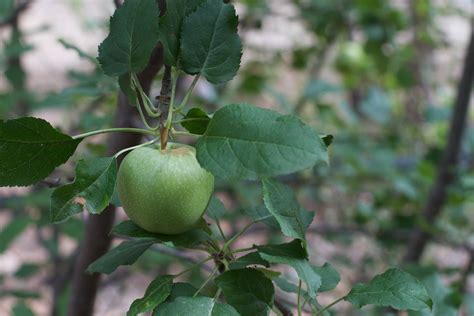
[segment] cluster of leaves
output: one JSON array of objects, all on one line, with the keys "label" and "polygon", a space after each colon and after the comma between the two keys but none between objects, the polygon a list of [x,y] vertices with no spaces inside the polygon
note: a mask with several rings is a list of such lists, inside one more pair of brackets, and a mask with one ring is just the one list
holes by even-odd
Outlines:
[{"label": "cluster of leaves", "polygon": [[[432,307],[432,301],[423,284],[409,274],[397,268],[389,269],[366,284],[357,285],[346,295],[324,308],[317,301],[318,293],[333,289],[339,281],[339,275],[331,265],[316,266],[310,262],[305,232],[315,216],[300,206],[293,191],[274,178],[309,168],[328,161],[327,149],[333,137],[322,136],[294,115],[286,115],[245,104],[225,105],[210,116],[201,109],[194,108],[184,114],[182,110],[197,80],[202,77],[214,85],[233,79],[239,67],[241,54],[241,44],[237,32],[238,20],[233,6],[218,0],[192,0],[168,1],[167,11],[162,17],[154,0],[126,0],[111,18],[110,34],[99,47],[99,60],[105,74],[117,78],[121,88],[133,102],[144,118],[142,106],[152,119],[164,114],[147,101],[140,103],[145,97],[136,76],[146,65],[155,46],[160,41],[164,48],[166,65],[175,69],[174,86],[178,74],[182,72],[196,77],[181,105],[176,106],[173,94],[165,128],[180,124],[198,139],[196,145],[199,164],[223,180],[261,180],[263,205],[257,209],[248,211],[252,220],[242,231],[231,237],[214,235],[205,222],[182,235],[162,235],[148,232],[128,221],[115,226],[113,233],[130,238],[90,265],[87,272],[112,273],[119,265],[131,265],[156,242],[179,248],[203,247],[210,255],[196,266],[212,260],[216,264],[207,281],[197,290],[191,284],[173,282],[188,269],[176,275],[158,276],[146,289],[144,297],[133,302],[127,314],[134,315],[153,310],[156,314],[179,315],[191,312],[196,315],[266,315],[275,305],[274,283],[283,291],[298,294],[297,304],[299,311],[307,303],[317,315],[324,315],[331,306],[344,299],[357,308],[370,304],[392,307],[396,309],[426,311]],[[91,132],[71,137],[55,129],[47,122],[38,118],[27,117],[0,122],[0,186],[23,186],[33,184],[45,178],[57,167],[67,161],[86,137],[113,130]],[[114,192],[117,169],[117,155],[112,157],[85,159],[77,164],[75,181],[55,190],[51,197],[51,220],[55,223],[62,222],[85,210],[92,214],[100,214],[111,201]],[[253,223],[262,222],[279,228],[291,241],[279,244],[255,245],[245,249],[235,249],[231,246]],[[277,265],[286,265],[294,269],[300,280],[298,285],[290,283],[271,267]],[[226,211],[215,199],[206,212],[218,226],[220,216]],[[202,290],[211,279],[219,289],[213,298],[202,295]],[[136,132],[159,137],[158,128],[144,129],[127,128],[120,131]],[[169,119],[174,114],[181,114],[184,118],[176,124]]]}]

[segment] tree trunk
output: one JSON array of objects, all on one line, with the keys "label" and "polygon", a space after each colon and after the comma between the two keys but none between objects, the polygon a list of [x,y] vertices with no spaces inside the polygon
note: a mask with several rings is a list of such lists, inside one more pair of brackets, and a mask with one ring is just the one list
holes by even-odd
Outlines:
[{"label": "tree trunk", "polygon": [[[110,205],[99,215],[89,215],[88,219],[85,225],[85,236],[82,242],[74,270],[72,290],[68,308],[67,316],[89,316],[93,314],[95,300],[100,277],[99,273],[89,274],[85,271],[90,264],[106,253],[111,243],[111,237],[109,234],[114,222],[115,214],[115,207]],[[139,79],[144,90],[148,95],[153,80],[163,64],[163,53],[161,47],[156,47],[152,54],[149,63],[143,72],[139,75]],[[130,105],[127,98],[123,93],[119,93],[114,127],[131,127],[136,113],[136,108]],[[126,133],[114,133],[109,140],[110,145],[108,151],[108,155],[113,155],[120,150],[136,145],[140,142],[141,138],[138,134]],[[119,165],[122,159],[119,158]]]},{"label": "tree trunk", "polygon": [[[466,129],[470,96],[474,82],[474,27],[471,31],[470,39],[466,54],[461,78],[459,83],[451,121],[447,143],[441,160],[439,165],[436,179],[431,190],[426,204],[423,210],[421,220],[427,224],[432,225],[441,212],[446,200],[448,186],[454,181],[456,169],[461,148],[464,131]],[[407,263],[414,262],[418,262],[430,238],[430,234],[422,228],[418,227],[410,239],[409,245],[403,261]]]}]

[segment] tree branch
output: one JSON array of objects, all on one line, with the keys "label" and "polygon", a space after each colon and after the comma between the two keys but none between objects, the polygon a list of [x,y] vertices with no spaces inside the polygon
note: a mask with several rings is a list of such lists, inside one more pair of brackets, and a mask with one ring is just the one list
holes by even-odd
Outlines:
[{"label": "tree branch", "polygon": [[[440,214],[445,203],[447,195],[448,186],[454,181],[460,152],[463,135],[466,128],[470,96],[474,81],[474,27],[471,31],[470,41],[466,52],[462,74],[458,87],[457,95],[451,120],[447,144],[438,168],[437,177],[430,192],[428,199],[423,210],[421,220],[427,224],[432,225]],[[417,227],[413,236],[410,240],[409,245],[404,257],[404,262],[409,263],[418,262],[430,238],[430,234],[421,227]]]},{"label": "tree branch", "polygon": [[[81,246],[74,271],[72,292],[70,298],[67,315],[72,316],[92,316],[94,307],[95,299],[100,279],[100,274],[87,274],[85,271],[90,264],[107,252],[111,242],[111,237],[109,233],[113,225],[115,216],[115,206],[109,205],[104,212],[99,215],[89,215],[88,219],[85,226],[85,237]],[[152,82],[155,76],[163,64],[163,53],[160,45],[153,50],[148,66],[138,76],[140,82],[145,92],[149,93]],[[119,93],[118,102],[114,127],[132,127],[135,114],[135,108],[128,103],[128,99],[123,93]],[[129,133],[123,134],[113,134],[109,140],[109,144],[108,154],[112,155],[125,148],[133,146],[139,143],[141,139],[141,135]],[[124,156],[122,156],[117,163],[120,163]]]}]

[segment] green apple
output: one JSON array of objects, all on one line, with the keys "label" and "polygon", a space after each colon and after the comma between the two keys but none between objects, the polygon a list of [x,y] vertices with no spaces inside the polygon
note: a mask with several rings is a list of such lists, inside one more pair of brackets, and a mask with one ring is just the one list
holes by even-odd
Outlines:
[{"label": "green apple", "polygon": [[193,228],[204,212],[210,200],[214,186],[214,179],[213,175],[201,167],[196,158],[195,148],[184,145],[170,144],[166,150],[155,149],[147,147],[138,148],[129,153],[123,161],[118,172],[117,185],[120,202],[125,211],[132,221],[147,231],[166,234],[178,234]]}]

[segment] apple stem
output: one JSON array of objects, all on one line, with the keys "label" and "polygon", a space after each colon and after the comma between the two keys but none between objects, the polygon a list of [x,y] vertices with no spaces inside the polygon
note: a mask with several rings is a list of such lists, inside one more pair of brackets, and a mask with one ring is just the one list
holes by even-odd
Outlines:
[{"label": "apple stem", "polygon": [[162,127],[160,131],[160,136],[161,150],[165,150],[167,147],[169,131],[169,129],[165,127]]}]

